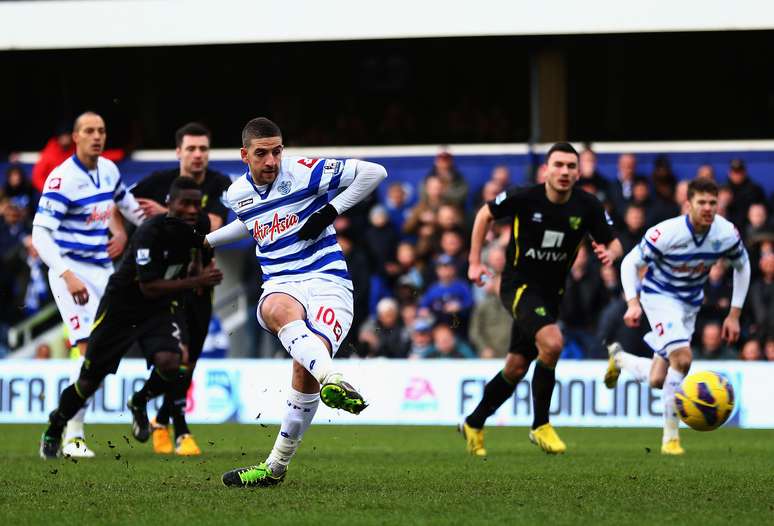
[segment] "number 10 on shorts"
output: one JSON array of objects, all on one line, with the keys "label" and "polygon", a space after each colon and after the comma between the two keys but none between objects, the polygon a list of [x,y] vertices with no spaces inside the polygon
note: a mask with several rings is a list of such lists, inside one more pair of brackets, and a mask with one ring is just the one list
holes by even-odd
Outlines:
[{"label": "number 10 on shorts", "polygon": [[316,321],[321,322],[327,325],[331,326],[337,342],[340,340],[343,331],[341,325],[336,319],[335,312],[330,307],[320,306],[315,318]]}]

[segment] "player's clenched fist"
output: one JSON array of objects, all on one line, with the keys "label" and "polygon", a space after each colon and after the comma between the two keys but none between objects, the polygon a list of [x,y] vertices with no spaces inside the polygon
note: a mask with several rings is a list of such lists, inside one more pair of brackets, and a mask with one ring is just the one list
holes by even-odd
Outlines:
[{"label": "player's clenched fist", "polygon": [[634,299],[629,302],[628,306],[623,318],[626,326],[632,328],[640,326],[640,321],[642,314],[642,310],[638,300]]}]

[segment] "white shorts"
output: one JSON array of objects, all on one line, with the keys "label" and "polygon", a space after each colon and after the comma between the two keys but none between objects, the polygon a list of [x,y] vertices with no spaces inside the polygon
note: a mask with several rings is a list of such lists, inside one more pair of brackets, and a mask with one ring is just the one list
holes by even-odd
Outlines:
[{"label": "white shorts", "polygon": [[261,307],[265,298],[272,294],[281,293],[289,295],[298,301],[304,308],[306,312],[306,323],[310,330],[326,339],[331,346],[332,352],[335,356],[341,343],[351,328],[353,317],[353,296],[351,291],[345,287],[334,282],[318,278],[298,282],[272,283],[271,281],[263,285],[263,292],[258,302],[257,315],[258,322],[265,330],[269,330],[261,315]]},{"label": "white shorts", "polygon": [[86,286],[89,296],[88,302],[84,305],[77,305],[68,290],[64,279],[49,270],[49,284],[60,314],[67,327],[70,343],[74,345],[83,340],[88,339],[97,309],[106,287],[109,278],[113,272],[113,266],[104,267],[65,258],[69,268]]},{"label": "white shorts", "polygon": [[641,293],[640,302],[651,326],[651,331],[644,336],[644,340],[656,354],[666,359],[672,351],[681,348],[689,347],[694,330],[697,315],[699,308],[684,303],[668,296],[648,293]]}]

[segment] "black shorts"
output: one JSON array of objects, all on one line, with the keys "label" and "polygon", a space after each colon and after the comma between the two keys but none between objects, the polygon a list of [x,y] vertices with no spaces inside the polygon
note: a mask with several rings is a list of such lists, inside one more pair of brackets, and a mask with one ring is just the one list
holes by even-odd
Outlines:
[{"label": "black shorts", "polygon": [[163,311],[141,312],[137,309],[131,310],[120,304],[120,300],[110,300],[106,294],[99,305],[89,341],[81,374],[88,378],[101,381],[107,375],[116,372],[121,360],[132,345],[137,342],[150,367],[155,353],[163,351],[168,352],[181,353],[182,335],[180,325],[175,313],[171,310]]},{"label": "black shorts", "polygon": [[561,295],[556,291],[545,291],[538,286],[526,283],[518,283],[514,286],[501,286],[500,299],[506,309],[510,312],[513,319],[509,352],[523,355],[531,360],[537,357],[538,352],[535,342],[535,334],[544,327],[557,322]]},{"label": "black shorts", "polygon": [[183,332],[183,341],[188,345],[189,363],[197,361],[202,353],[204,343],[208,334],[208,330],[213,308],[213,289],[204,289],[201,294],[194,292],[186,294],[183,309],[182,308],[180,319]]}]

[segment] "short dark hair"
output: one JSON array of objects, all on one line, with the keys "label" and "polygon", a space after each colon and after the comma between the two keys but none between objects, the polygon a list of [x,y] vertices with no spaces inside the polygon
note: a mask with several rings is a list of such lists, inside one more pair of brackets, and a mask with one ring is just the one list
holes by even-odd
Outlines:
[{"label": "short dark hair", "polygon": [[173,181],[170,187],[168,200],[169,199],[170,201],[177,198],[182,191],[189,190],[196,190],[201,191],[200,187],[192,177],[178,176]]},{"label": "short dark hair", "polygon": [[244,127],[242,133],[242,144],[244,148],[248,148],[252,140],[271,137],[283,137],[280,128],[274,122],[267,118],[263,117],[258,117],[250,120]]},{"label": "short dark hair", "polygon": [[211,131],[203,124],[196,122],[189,122],[178,129],[175,134],[176,147],[181,147],[185,135],[194,136],[207,136],[208,139],[211,139]]},{"label": "short dark hair", "polygon": [[555,152],[560,152],[574,154],[576,157],[580,157],[577,151],[569,142],[559,142],[552,145],[548,151],[545,158],[547,163],[551,156]]},{"label": "short dark hair", "polygon": [[687,192],[688,200],[692,199],[693,195],[697,193],[708,193],[718,197],[719,188],[716,182],[707,178],[699,177],[691,180],[688,185]]}]

